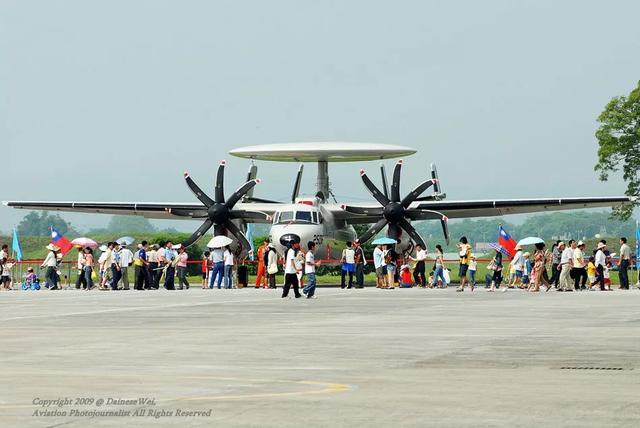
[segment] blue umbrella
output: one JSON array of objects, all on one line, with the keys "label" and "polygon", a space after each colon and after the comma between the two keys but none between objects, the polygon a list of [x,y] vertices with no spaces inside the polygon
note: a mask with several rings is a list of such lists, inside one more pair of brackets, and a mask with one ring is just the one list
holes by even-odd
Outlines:
[{"label": "blue umbrella", "polygon": [[397,244],[397,241],[394,239],[386,237],[382,237],[372,241],[372,244],[377,245],[388,245]]},{"label": "blue umbrella", "polygon": [[526,237],[519,241],[517,244],[521,246],[532,245],[540,243],[544,243],[544,240],[540,238],[536,237]]},{"label": "blue umbrella", "polygon": [[119,238],[115,241],[119,244],[124,246],[128,246],[132,244],[136,240],[132,237],[128,236],[124,236],[124,237]]}]

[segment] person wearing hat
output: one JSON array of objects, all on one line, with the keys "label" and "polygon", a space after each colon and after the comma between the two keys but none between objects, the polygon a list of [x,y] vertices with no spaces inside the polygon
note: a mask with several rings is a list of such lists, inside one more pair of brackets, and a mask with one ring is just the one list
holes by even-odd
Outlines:
[{"label": "person wearing hat", "polygon": [[[134,255],[132,251],[128,248],[126,244],[122,244],[120,252],[120,262],[123,287],[124,290],[129,290],[130,288],[128,269],[132,264],[134,259]],[[135,283],[135,276],[134,278],[134,285]]]},{"label": "person wearing hat", "polygon": [[157,283],[156,278],[158,270],[158,261],[157,252],[159,248],[159,244],[152,244],[147,252],[147,258],[148,264],[147,268],[148,278],[148,289],[159,289],[159,278]]},{"label": "person wearing hat", "polygon": [[523,284],[523,280],[525,264],[522,247],[521,245],[516,245],[515,249],[516,253],[510,263],[511,267],[515,272],[515,275],[512,280],[508,287],[512,288],[516,286],[518,282],[522,285]]},{"label": "person wearing hat", "polygon": [[42,267],[46,267],[46,271],[45,276],[48,288],[51,290],[58,290],[58,276],[57,271],[58,259],[57,255],[60,250],[60,248],[51,243],[46,246],[46,249],[49,250],[41,266]]},{"label": "person wearing hat", "polygon": [[355,276],[356,288],[364,288],[364,272],[366,264],[366,260],[363,248],[359,239],[354,240],[355,262]]},{"label": "person wearing hat", "polygon": [[599,283],[601,292],[606,290],[604,276],[604,272],[606,264],[606,258],[605,251],[607,247],[606,244],[601,241],[597,245],[595,256],[596,276],[596,281],[594,285]]},{"label": "person wearing hat", "polygon": [[98,260],[99,269],[100,277],[100,283],[99,288],[102,290],[106,289],[108,284],[112,277],[111,272],[110,263],[111,265],[111,254],[113,247],[113,243],[109,242],[107,245],[103,245],[99,247],[101,254]]},{"label": "person wearing hat", "polygon": [[560,287],[558,291],[570,292],[573,291],[573,286],[571,283],[571,273],[573,254],[571,247],[574,241],[569,241],[570,246],[566,246],[562,241],[559,245],[559,247],[562,251],[560,262],[558,269],[560,269]]},{"label": "person wearing hat", "polygon": [[586,262],[584,259],[584,255],[585,243],[579,240],[573,249],[573,266],[574,290],[586,290],[586,283],[588,278],[586,268]]},{"label": "person wearing hat", "polygon": [[276,276],[278,272],[278,268],[277,261],[278,257],[274,243],[269,243],[267,249],[265,253],[266,257],[266,261],[265,265],[267,270],[268,280],[268,287],[272,289],[277,288],[276,283]]}]

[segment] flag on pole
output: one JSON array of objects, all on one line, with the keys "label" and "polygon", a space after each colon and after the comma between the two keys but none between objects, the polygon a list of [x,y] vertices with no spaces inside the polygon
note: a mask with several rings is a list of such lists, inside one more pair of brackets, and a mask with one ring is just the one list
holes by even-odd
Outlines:
[{"label": "flag on pole", "polygon": [[637,271],[640,267],[640,260],[639,262],[640,256],[640,229],[638,226],[638,222],[636,225],[636,269]]},{"label": "flag on pole", "polygon": [[14,258],[18,261],[22,261],[23,257],[22,249],[19,240],[16,228],[14,228],[13,231],[12,249]]},{"label": "flag on pole", "polygon": [[247,226],[246,236],[248,241],[250,245],[249,258],[252,262],[253,261],[255,256],[255,251],[253,239],[253,233],[252,228],[253,230],[253,226],[250,222]]},{"label": "flag on pole", "polygon": [[513,237],[507,233],[501,225],[499,227],[499,231],[498,244],[507,251],[510,257],[512,257],[516,254],[515,248],[517,244]]},{"label": "flag on pole", "polygon": [[51,243],[56,246],[60,248],[62,256],[63,256],[73,248],[73,244],[53,227],[51,227]]}]

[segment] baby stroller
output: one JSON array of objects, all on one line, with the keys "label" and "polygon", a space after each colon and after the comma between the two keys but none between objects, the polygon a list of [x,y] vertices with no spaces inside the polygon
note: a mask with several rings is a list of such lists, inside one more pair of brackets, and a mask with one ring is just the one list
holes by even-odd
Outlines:
[{"label": "baby stroller", "polygon": [[33,272],[31,268],[30,268],[27,274],[24,275],[24,279],[22,285],[22,290],[26,291],[29,290],[33,290],[35,291],[40,290],[40,286],[38,278]]}]

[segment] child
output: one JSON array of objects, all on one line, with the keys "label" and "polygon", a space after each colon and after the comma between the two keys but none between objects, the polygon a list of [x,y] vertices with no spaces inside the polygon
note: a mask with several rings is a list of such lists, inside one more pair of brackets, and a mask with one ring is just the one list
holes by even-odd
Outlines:
[{"label": "child", "polygon": [[25,277],[25,285],[24,289],[28,289],[32,288],[33,284],[37,283],[38,281],[37,277],[32,267],[27,268],[27,273]]},{"label": "child", "polygon": [[477,262],[475,254],[471,254],[469,263],[468,267],[468,271],[470,276],[471,290],[473,291],[476,285],[476,280]]},{"label": "child", "polygon": [[594,256],[592,256],[588,258],[587,273],[589,284],[589,289],[591,290],[593,286],[593,285],[596,281],[596,272],[595,260]]},{"label": "child", "polygon": [[612,290],[611,285],[612,285],[610,277],[610,270],[612,266],[611,262],[609,261],[608,260],[604,268],[603,274],[604,280],[604,284],[607,290],[611,291]]},{"label": "child", "polygon": [[202,289],[208,289],[208,274],[212,267],[213,263],[210,259],[210,251],[206,250],[203,255],[203,259],[201,261],[202,285]]},{"label": "child", "polygon": [[411,288],[412,286],[412,277],[411,272],[409,266],[405,264],[401,266],[400,281],[400,287],[405,288]]},{"label": "child", "polygon": [[530,282],[530,277],[532,269],[532,264],[530,260],[530,253],[526,251],[523,255],[524,261],[524,270],[522,278],[522,282],[523,286],[522,288],[527,288],[531,281]]}]

